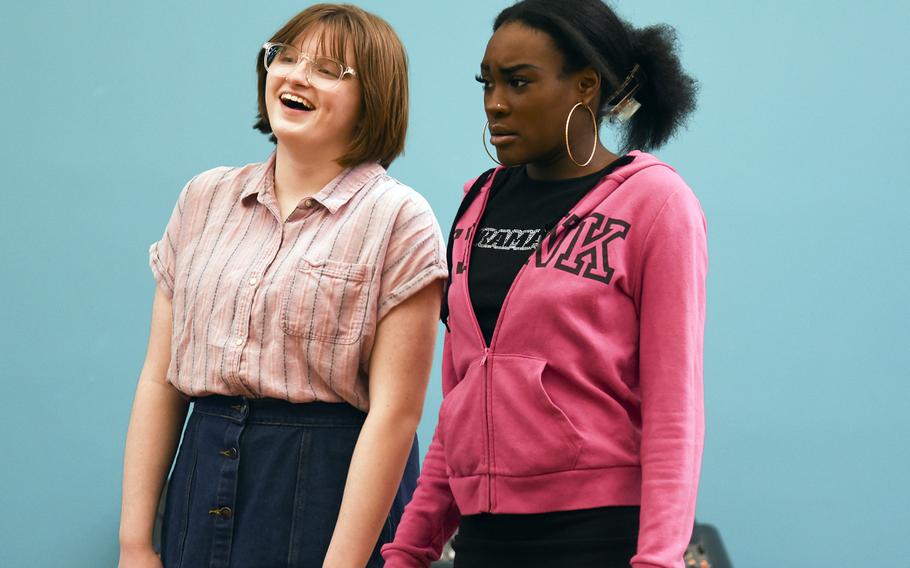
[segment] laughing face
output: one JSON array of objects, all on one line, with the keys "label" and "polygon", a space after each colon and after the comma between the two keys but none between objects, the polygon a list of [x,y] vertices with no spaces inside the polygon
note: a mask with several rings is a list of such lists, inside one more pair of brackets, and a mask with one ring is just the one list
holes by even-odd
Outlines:
[{"label": "laughing face", "polygon": [[[284,77],[267,74],[265,88],[265,104],[271,129],[280,144],[305,150],[309,158],[323,157],[328,160],[335,160],[347,151],[361,114],[361,87],[355,76],[347,75],[331,88],[321,88],[311,84],[307,76],[308,62],[303,61]],[[332,45],[332,39],[320,29],[309,29],[289,43],[311,58],[329,54],[324,51],[326,47]],[[348,47],[344,63],[356,69],[352,49]]]}]

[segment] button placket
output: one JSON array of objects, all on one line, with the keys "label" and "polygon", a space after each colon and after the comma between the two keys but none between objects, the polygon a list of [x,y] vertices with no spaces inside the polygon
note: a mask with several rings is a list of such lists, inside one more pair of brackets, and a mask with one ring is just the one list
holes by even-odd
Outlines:
[{"label": "button placket", "polygon": [[260,284],[266,280],[265,276],[270,264],[274,260],[280,249],[281,238],[280,230],[276,248],[274,237],[262,248],[261,253],[252,263],[247,281],[248,289],[240,295],[242,299],[239,303],[232,323],[233,333],[237,338],[233,341],[235,348],[229,355],[228,372],[225,373],[225,378],[229,378],[245,390],[253,394],[249,387],[239,378],[243,346],[249,336],[253,305]]},{"label": "button placket", "polygon": [[214,518],[212,538],[212,566],[229,566],[233,539],[233,527],[234,519],[237,515],[237,487],[240,464],[239,446],[249,413],[249,399],[240,396],[230,408],[233,415],[226,421],[225,429],[218,452],[225,458],[219,473],[211,482],[216,484],[215,496],[209,505],[208,514]]}]

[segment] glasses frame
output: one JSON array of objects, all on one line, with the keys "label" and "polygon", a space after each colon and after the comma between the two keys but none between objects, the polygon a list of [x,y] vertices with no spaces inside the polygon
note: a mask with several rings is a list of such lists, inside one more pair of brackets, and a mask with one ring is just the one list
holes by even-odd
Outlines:
[{"label": "glasses frame", "polygon": [[[315,63],[315,59],[292,45],[278,42],[267,42],[262,45],[263,53],[263,65],[267,73],[275,75],[277,77],[285,77],[296,70],[303,60],[306,64],[306,75],[308,82],[312,83],[312,75]],[[275,47],[287,47],[298,51],[299,55],[298,59],[293,68],[283,75],[278,73],[274,73],[269,69],[268,56],[270,50]],[[328,89],[334,89],[348,74],[355,78],[357,75],[357,71],[343,62],[327,56],[319,56],[338,64],[343,70],[340,76]]]}]

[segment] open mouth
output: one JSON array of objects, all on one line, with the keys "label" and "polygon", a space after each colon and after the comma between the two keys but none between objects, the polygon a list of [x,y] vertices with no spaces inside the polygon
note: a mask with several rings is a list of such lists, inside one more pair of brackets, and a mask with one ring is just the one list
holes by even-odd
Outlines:
[{"label": "open mouth", "polygon": [[315,106],[303,97],[290,93],[281,93],[279,97],[280,100],[283,105],[291,109],[301,111],[311,111],[315,109]]}]

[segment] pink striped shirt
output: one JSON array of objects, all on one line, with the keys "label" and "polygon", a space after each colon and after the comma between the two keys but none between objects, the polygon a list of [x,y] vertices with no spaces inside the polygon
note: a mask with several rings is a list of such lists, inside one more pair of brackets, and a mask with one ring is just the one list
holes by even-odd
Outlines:
[{"label": "pink striped shirt", "polygon": [[173,317],[172,353],[167,380],[190,397],[217,394],[278,398],[296,402],[347,402],[365,411],[369,407],[367,372],[378,321],[392,308],[435,279],[446,277],[444,244],[439,226],[426,200],[410,188],[391,178],[379,164],[363,164],[344,171],[315,195],[300,202],[296,210],[282,223],[274,188],[274,153],[266,162],[237,168],[218,167],[196,176],[183,188],[162,239],[150,246],[150,265],[160,288],[172,299]]}]

